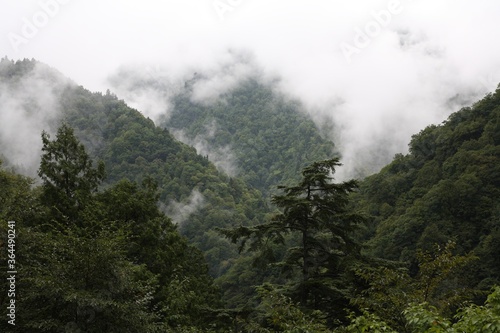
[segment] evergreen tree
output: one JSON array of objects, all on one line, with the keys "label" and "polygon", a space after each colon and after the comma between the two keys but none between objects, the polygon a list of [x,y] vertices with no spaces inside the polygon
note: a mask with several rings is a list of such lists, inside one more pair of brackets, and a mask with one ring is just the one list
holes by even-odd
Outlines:
[{"label": "evergreen tree", "polygon": [[[56,140],[50,141],[47,134],[43,133],[44,152],[39,173],[44,182],[40,191],[29,189],[29,183],[10,181],[16,179],[0,171],[0,183],[5,178],[10,194],[18,193],[20,189],[28,187],[29,193],[22,198],[39,197],[42,207],[32,214],[39,223],[28,225],[18,220],[21,237],[19,241],[19,298],[19,318],[24,318],[16,327],[17,331],[44,332],[152,332],[187,326],[214,327],[213,314],[220,305],[218,292],[214,285],[200,251],[191,246],[178,232],[176,226],[157,207],[158,194],[155,182],[146,177],[142,187],[126,179],[98,194],[97,188],[104,175],[104,165],[92,168],[92,162],[68,125],[63,125],[58,131]],[[27,209],[26,199],[18,202],[9,202],[9,210],[0,209],[0,216]]]},{"label": "evergreen tree", "polygon": [[85,150],[85,147],[79,142],[75,136],[72,128],[68,124],[63,124],[58,130],[55,140],[51,141],[49,135],[45,131],[42,133],[43,153],[38,173],[43,182],[42,189],[43,187],[42,203],[51,208],[54,217],[58,220],[72,220],[76,222],[80,219],[79,213],[90,203],[91,196],[95,192],[105,176],[104,167],[104,163],[99,162],[97,168],[93,168],[91,160]]},{"label": "evergreen tree", "polygon": [[332,182],[336,166],[340,165],[337,158],[313,163],[302,170],[302,180],[295,186],[279,186],[284,193],[273,197],[272,201],[277,207],[282,208],[282,212],[274,216],[269,222],[253,227],[241,227],[231,230],[222,230],[224,234],[235,242],[242,239],[239,250],[243,250],[249,241],[249,250],[258,250],[270,260],[276,259],[276,255],[272,244],[286,244],[286,234],[297,238],[297,244],[288,248],[283,259],[279,264],[286,271],[292,272],[292,276],[300,275],[300,279],[289,281],[289,293],[303,306],[323,310],[333,317],[339,315],[332,313],[347,304],[346,291],[349,283],[343,277],[347,270],[348,262],[357,257],[360,249],[352,236],[352,232],[363,219],[360,215],[349,211],[349,193],[356,189],[356,181],[352,180],[341,183]]},{"label": "evergreen tree", "polygon": [[32,189],[32,186],[35,180],[4,170],[1,159],[0,162],[0,188],[2,189],[0,192],[0,221],[5,221],[14,220],[12,221],[31,223],[36,214],[40,213],[40,206],[37,195]]}]

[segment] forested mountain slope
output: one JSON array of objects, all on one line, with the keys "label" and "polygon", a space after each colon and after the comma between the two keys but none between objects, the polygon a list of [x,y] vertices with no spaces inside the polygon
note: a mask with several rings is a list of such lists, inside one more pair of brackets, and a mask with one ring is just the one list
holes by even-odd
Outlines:
[{"label": "forested mountain slope", "polygon": [[177,326],[214,325],[210,311],[217,311],[221,305],[220,294],[214,285],[201,251],[188,244],[186,239],[180,235],[175,225],[158,209],[156,189],[152,182],[145,182],[142,186],[124,179],[105,190],[97,191],[104,174],[103,162],[94,164],[73,134],[73,129],[65,124],[59,128],[54,141],[44,132],[42,156],[39,173],[43,184],[34,187],[31,179],[4,170],[0,162],[0,183],[2,190],[0,197],[0,264],[4,281],[10,278],[10,290],[2,293],[0,301],[4,309],[11,305],[9,321],[1,321],[0,326],[2,332],[50,332],[69,331],[122,332],[126,331],[141,332],[164,331]]},{"label": "forested mountain slope", "polygon": [[434,244],[443,244],[449,240],[456,240],[458,253],[474,252],[479,258],[471,272],[474,284],[486,287],[499,282],[500,276],[500,89],[476,103],[453,114],[441,125],[431,125],[411,138],[409,155],[397,155],[392,162],[379,173],[363,180],[357,202],[373,217],[373,223],[367,232],[369,251],[373,255],[393,260],[414,261],[416,249],[431,250]]},{"label": "forested mountain slope", "polygon": [[[158,184],[161,192],[160,201],[168,215],[180,224],[180,229],[192,242],[203,250],[213,248],[220,238],[211,231],[214,227],[222,227],[232,223],[244,224],[257,223],[261,220],[265,208],[261,193],[257,190],[250,188],[240,180],[231,178],[220,172],[205,158],[197,154],[194,149],[179,142],[166,130],[156,127],[152,121],[143,117],[140,113],[127,107],[125,103],[110,95],[91,94],[83,89],[65,91],[62,103],[68,123],[76,128],[78,135],[97,157],[102,158],[107,166],[109,183],[124,178],[128,178],[140,182],[147,176],[153,178]],[[212,263],[222,262],[225,257],[217,257]],[[96,144],[90,143],[88,138],[99,138]],[[219,248],[225,244],[217,244]]]},{"label": "forested mountain slope", "polygon": [[173,107],[169,118],[162,124],[192,144],[201,144],[220,155],[215,157],[233,163],[229,166],[234,173],[265,194],[274,193],[278,184],[289,184],[297,180],[301,169],[312,161],[330,158],[334,155],[334,144],[322,136],[319,130],[299,101],[286,98],[270,85],[261,83],[255,78],[248,78],[220,96],[215,102],[207,103],[193,102],[191,87],[198,81],[196,77],[186,83],[185,90],[172,99]]},{"label": "forested mountain slope", "polygon": [[[231,178],[217,170],[215,166],[204,157],[197,154],[195,149],[176,140],[167,130],[159,128],[150,120],[111,94],[92,93],[70,82],[54,70],[35,61],[26,60],[15,62],[4,59],[1,66],[0,79],[6,90],[13,95],[18,95],[35,76],[41,86],[54,87],[47,94],[60,111],[45,115],[51,120],[46,122],[55,129],[62,120],[75,129],[75,133],[93,158],[102,160],[105,164],[107,177],[103,186],[109,186],[124,178],[140,183],[149,178],[156,182],[160,193],[159,202],[162,209],[179,224],[180,230],[192,243],[205,252],[213,274],[220,274],[220,266],[234,254],[233,248],[214,231],[214,227],[225,227],[238,224],[247,225],[260,222],[267,210],[261,192],[248,186],[241,179]],[[23,112],[35,115],[40,119],[44,118],[41,97],[27,96],[22,103]],[[10,148],[4,141],[0,150]],[[8,106],[4,105],[2,112],[9,112]],[[5,161],[15,165],[17,161]],[[39,138],[41,133],[32,134]]]},{"label": "forested mountain slope", "polygon": [[[306,115],[299,102],[290,100],[279,94],[270,86],[249,78],[210,104],[191,102],[191,88],[196,79],[186,82],[184,90],[173,99],[174,108],[168,122],[162,122],[162,129],[110,93],[105,94],[93,93],[75,85],[56,71],[34,60],[12,61],[3,59],[0,77],[2,83],[18,96],[34,79],[48,91],[42,91],[35,97],[23,92],[27,100],[20,106],[30,116],[35,114],[51,128],[43,128],[51,133],[61,121],[65,121],[75,129],[75,133],[93,157],[104,161],[107,172],[106,184],[112,184],[124,177],[140,183],[147,175],[159,184],[161,208],[179,224],[181,232],[206,253],[211,267],[217,266],[231,256],[228,244],[212,231],[216,227],[253,224],[261,222],[266,211],[269,193],[276,193],[276,186],[296,181],[301,169],[311,161],[333,157],[334,144],[322,137],[312,120]],[[176,140],[171,131],[195,146],[201,142],[208,152],[202,156],[194,149]],[[214,154],[230,168],[216,168],[209,160]],[[50,112],[37,105],[49,95],[53,106]],[[219,275],[219,268],[214,268],[213,273]]]},{"label": "forested mountain slope", "polygon": [[[0,60],[0,157],[4,162],[0,169],[0,236],[0,263],[5,277],[13,243],[7,244],[7,235],[16,227],[16,264],[19,268],[17,332],[89,331],[98,332],[352,332],[366,331],[425,332],[499,330],[500,290],[497,286],[483,307],[462,305],[467,301],[484,301],[485,290],[499,282],[500,270],[500,90],[469,107],[460,110],[439,126],[431,125],[412,138],[409,155],[399,155],[379,173],[363,180],[359,188],[355,180],[337,184],[333,178],[339,159],[316,161],[332,154],[333,145],[322,138],[311,120],[302,114],[300,105],[275,94],[270,87],[249,79],[211,103],[197,103],[190,97],[190,81],[186,82],[186,91],[175,96],[172,117],[160,127],[110,93],[91,93],[50,68],[33,60],[16,61]],[[230,177],[193,148],[176,140],[168,128],[194,144],[201,142],[211,151],[233,155],[237,171]],[[38,183],[13,171],[17,169],[38,174]],[[238,257],[233,241],[249,253]],[[5,310],[9,300],[3,291],[0,300]],[[33,155],[43,158],[33,169]],[[208,274],[203,255],[208,261],[212,276]],[[273,184],[283,184],[273,195]]]}]

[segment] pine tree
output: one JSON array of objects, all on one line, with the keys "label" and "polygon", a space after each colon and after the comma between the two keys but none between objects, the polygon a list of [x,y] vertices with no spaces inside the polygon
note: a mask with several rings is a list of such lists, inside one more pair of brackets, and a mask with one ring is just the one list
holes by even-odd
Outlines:
[{"label": "pine tree", "polygon": [[68,124],[63,124],[58,130],[55,140],[51,141],[49,135],[45,131],[42,133],[43,153],[38,174],[41,178],[43,182],[43,190],[42,203],[51,208],[55,219],[62,220],[71,220],[75,221],[79,220],[79,213],[90,203],[93,192],[96,192],[105,175],[103,162],[99,162],[97,168],[93,168],[93,163],[86,151],[84,146],[78,140],[75,136],[72,128]]},{"label": "pine tree", "polygon": [[302,170],[302,180],[295,186],[278,186],[284,194],[272,197],[272,202],[283,210],[268,222],[254,227],[241,227],[231,230],[221,230],[223,234],[235,242],[241,239],[240,250],[244,249],[248,243],[250,251],[259,251],[270,260],[276,258],[272,244],[286,244],[287,234],[298,239],[297,245],[288,248],[283,259],[279,264],[284,268],[298,273],[301,279],[288,281],[289,293],[303,306],[332,312],[331,306],[341,300],[346,303],[344,292],[348,283],[342,277],[346,270],[347,261],[359,255],[359,247],[352,236],[352,232],[363,219],[361,215],[349,211],[349,193],[355,190],[357,186],[356,181],[352,180],[341,183],[332,183],[335,169],[340,164],[337,158],[313,163]]}]

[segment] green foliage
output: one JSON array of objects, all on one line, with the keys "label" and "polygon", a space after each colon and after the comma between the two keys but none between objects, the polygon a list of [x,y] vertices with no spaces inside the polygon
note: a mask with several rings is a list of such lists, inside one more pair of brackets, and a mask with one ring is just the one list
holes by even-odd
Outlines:
[{"label": "green foliage", "polygon": [[290,271],[290,276],[300,276],[299,279],[288,280],[289,293],[304,306],[325,311],[331,316],[339,317],[338,312],[342,310],[341,304],[346,302],[344,289],[350,284],[342,277],[359,252],[359,247],[350,236],[356,225],[363,221],[362,217],[348,210],[348,194],[355,189],[356,183],[351,181],[338,184],[332,182],[332,175],[339,164],[337,158],[313,163],[302,171],[303,178],[295,187],[279,186],[285,194],[272,197],[272,201],[277,207],[282,208],[283,212],[275,215],[269,222],[252,227],[241,226],[232,230],[220,231],[234,242],[241,239],[240,250],[244,249],[248,243],[249,251],[259,251],[266,261],[276,261],[279,257],[274,253],[277,245],[285,245],[288,234],[298,237],[296,245],[287,247],[284,257],[278,264],[285,271]]},{"label": "green foliage", "polygon": [[472,290],[468,289],[464,280],[463,275],[477,258],[470,254],[464,256],[456,255],[452,253],[456,243],[448,242],[445,247],[436,246],[434,253],[420,251],[417,256],[418,262],[418,272],[415,276],[411,276],[406,268],[393,263],[383,263],[378,267],[358,268],[355,273],[370,286],[350,301],[359,308],[369,312],[385,321],[392,327],[402,332],[405,331],[406,320],[401,311],[409,304],[419,304],[425,302],[432,306],[442,314],[452,315],[463,302],[471,299],[473,295]]},{"label": "green foliage", "polygon": [[443,318],[438,314],[437,309],[431,306],[427,306],[426,302],[418,305],[413,305],[404,311],[408,326],[411,327],[411,331],[416,332],[427,332],[431,333],[445,332],[449,332],[451,327],[451,323],[448,319]]},{"label": "green foliage", "polygon": [[258,288],[258,293],[262,300],[260,309],[265,315],[263,326],[266,327],[257,332],[280,332],[295,333],[318,332],[326,332],[328,331],[323,319],[323,315],[318,311],[314,311],[309,314],[305,314],[289,297],[285,296],[268,284]]},{"label": "green foliage", "polygon": [[404,311],[409,326],[413,328],[413,332],[448,332],[452,333],[457,332],[482,332],[487,333],[500,332],[500,288],[496,287],[488,297],[484,306],[471,305],[463,308],[457,314],[454,322],[439,315],[434,307],[429,306],[425,303],[418,305],[413,305]]},{"label": "green foliage", "polygon": [[417,253],[417,259],[419,263],[419,271],[415,278],[417,295],[420,300],[424,302],[432,302],[442,310],[452,304],[457,304],[462,301],[470,291],[466,290],[464,281],[456,281],[460,273],[464,272],[464,268],[470,265],[473,261],[479,259],[470,253],[464,256],[456,256],[452,254],[452,250],[456,247],[456,243],[452,242],[448,242],[445,247],[437,245],[434,254],[419,250]]},{"label": "green foliage", "polygon": [[157,186],[149,180],[145,181],[142,187],[127,180],[122,180],[110,188],[98,194],[96,205],[100,210],[101,217],[110,221],[118,221],[130,232],[127,256],[145,264],[149,271],[158,276],[159,287],[152,296],[152,308],[160,309],[161,316],[170,326],[175,327],[186,322],[201,324],[212,319],[206,315],[207,308],[221,306],[218,291],[208,273],[208,268],[200,251],[188,245],[187,241],[179,234],[175,225],[159,211],[156,205],[157,195]]},{"label": "green foliage", "polygon": [[[178,235],[178,231],[189,238],[189,243],[206,252],[211,275],[218,276],[230,269],[237,252],[234,246],[212,231],[216,227],[226,227],[234,223],[246,225],[260,223],[267,210],[260,190],[252,189],[239,179],[228,177],[220,172],[204,157],[197,155],[195,150],[179,142],[166,130],[155,126],[153,122],[111,94],[92,93],[65,80],[63,84],[57,84],[54,94],[62,112],[57,118],[64,120],[68,126],[74,128],[74,134],[86,148],[91,158],[102,160],[106,165],[107,179],[100,185],[107,190],[95,196],[92,192],[90,204],[83,203],[89,192],[81,188],[71,189],[80,195],[79,201],[66,197],[60,192],[63,201],[43,195],[44,200],[50,200],[40,207],[16,206],[20,214],[41,210],[25,221],[29,224],[65,223],[91,224],[97,231],[101,222],[121,221],[133,230],[127,256],[134,259],[138,256],[150,265],[149,269],[160,273],[167,280],[175,274],[179,276],[190,275],[190,288],[202,289],[196,294],[198,298],[193,304],[200,309],[193,312],[201,313],[206,303],[217,295],[216,289],[206,273],[207,267],[200,252],[188,245],[187,241]],[[6,60],[1,62],[0,71],[1,81],[18,88],[18,80],[26,80],[43,67],[42,79],[47,78],[48,87],[58,82],[63,76],[35,61],[13,62]],[[132,189],[134,183],[142,184],[146,178],[158,185],[154,197],[139,188]],[[178,214],[175,208],[189,205],[192,194],[199,194],[199,203],[186,214]],[[65,166],[75,171],[79,168],[79,145],[67,155],[73,154],[72,163]],[[157,201],[163,211],[170,213],[178,224],[178,230],[173,227],[173,222],[157,214]],[[152,303],[167,298],[167,293],[159,291]],[[112,195],[114,185],[124,179],[130,180],[128,185],[121,184]],[[166,242],[153,236],[162,234],[171,242]],[[192,315],[199,321],[206,320],[206,315]],[[34,111],[38,111],[39,105],[30,101]],[[164,256],[171,256],[177,260],[164,260]],[[76,177],[85,180],[82,173]],[[39,205],[40,200],[33,200]]]},{"label": "green foliage", "polygon": [[395,331],[391,328],[382,320],[375,314],[364,311],[362,316],[356,316],[353,314],[351,314],[351,324],[344,328],[339,328],[334,332],[357,333],[377,333],[382,332],[395,333],[398,331]]},{"label": "green foliage", "polygon": [[469,108],[465,108],[453,114],[441,125],[428,127],[412,138],[409,155],[397,155],[392,162],[379,173],[367,178],[361,183],[359,192],[353,198],[359,206],[372,216],[370,225],[361,236],[368,242],[367,252],[373,256],[415,263],[417,250],[430,251],[435,243],[443,245],[450,239],[456,240],[458,254],[473,252],[482,258],[468,274],[468,282],[486,290],[499,281],[498,249],[491,245],[498,243],[500,188],[500,96],[500,90],[489,95]]},{"label": "green foliage", "polygon": [[[158,197],[155,182],[145,177],[142,188],[126,179],[100,193],[96,192],[102,171],[91,168],[92,162],[68,126],[64,125],[59,131],[57,140],[44,142],[47,155],[42,161],[41,174],[46,176],[40,190],[30,188],[31,180],[0,170],[0,181],[6,185],[5,204],[0,211],[2,217],[17,217],[17,258],[19,262],[18,301],[19,309],[17,315],[21,318],[15,328],[19,332],[87,331],[92,332],[153,332],[188,326],[200,328],[213,328],[220,324],[211,316],[221,305],[219,295],[200,251],[189,245],[171,221],[161,213],[156,205]],[[66,201],[59,202],[47,197],[47,193],[68,193],[77,205],[68,206]],[[73,156],[61,142],[70,144],[79,154]],[[2,251],[2,267],[6,267],[6,251]],[[5,236],[5,221],[2,221],[1,234]],[[16,214],[27,210],[31,214]],[[8,301],[2,294],[2,304]],[[22,200],[12,201],[11,196]],[[62,177],[72,181],[60,181]]]},{"label": "green foliage", "polygon": [[6,221],[10,220],[17,221],[25,221],[30,222],[32,218],[36,213],[40,213],[41,208],[37,198],[37,194],[31,188],[34,182],[32,179],[7,171],[2,168],[2,162],[0,159],[0,188],[2,189],[0,192],[0,221]]},{"label": "green foliage", "polygon": [[[179,225],[179,230],[194,245],[204,252],[211,250],[214,242],[220,245],[220,250],[211,252],[207,257],[211,275],[220,276],[227,269],[221,264],[236,256],[235,248],[218,236],[214,239],[213,229],[217,227],[226,227],[234,223],[248,225],[257,223],[263,219],[266,209],[262,195],[258,190],[252,189],[239,179],[232,179],[221,173],[206,158],[196,154],[196,150],[177,141],[167,130],[156,127],[150,119],[145,118],[137,111],[132,109],[112,95],[93,94],[79,87],[73,87],[64,92],[61,102],[65,112],[65,120],[75,128],[75,133],[88,149],[91,156],[104,160],[108,176],[104,185],[107,186],[125,179],[141,184],[146,177],[157,184],[159,202],[164,212],[170,214]],[[195,193],[199,199],[198,203],[189,213],[181,214],[174,207],[193,205],[190,201]]]},{"label": "green foliage", "polygon": [[[329,158],[334,146],[321,137],[313,122],[303,113],[300,105],[274,93],[272,87],[262,85],[254,81],[247,82],[227,96],[229,103],[219,103],[209,106],[192,103],[188,95],[179,96],[174,102],[172,121],[166,126],[179,129],[184,128],[188,137],[205,136],[213,123],[216,130],[213,138],[207,138],[210,146],[216,149],[229,146],[234,151],[241,177],[229,177],[218,171],[206,157],[197,155],[196,150],[179,142],[166,130],[159,127],[110,93],[92,93],[67,81],[53,89],[62,113],[57,116],[74,129],[74,134],[83,143],[92,159],[104,161],[108,178],[101,184],[105,189],[125,178],[140,185],[146,176],[157,182],[160,205],[163,211],[170,215],[179,226],[179,231],[188,238],[189,242],[204,252],[212,275],[218,277],[229,271],[236,262],[237,251],[233,245],[213,232],[216,227],[225,228],[236,225],[250,226],[263,222],[269,210],[265,197],[259,189],[266,191],[278,183],[286,184],[299,177],[298,171],[311,160]],[[2,60],[0,67],[0,76],[5,83],[15,85],[21,79],[25,79],[43,66],[37,62],[28,60],[16,62]],[[61,79],[61,75],[48,68],[43,72],[49,86]],[[194,207],[188,213],[179,214],[175,207]],[[200,199],[197,205],[191,206],[191,199],[195,194]],[[82,213],[91,216],[95,213],[91,208]],[[227,298],[239,298],[234,294],[227,294]]]},{"label": "green foliage", "polygon": [[280,95],[273,86],[260,83],[257,79],[248,79],[210,104],[194,103],[191,92],[191,85],[196,83],[196,77],[191,82],[187,83],[186,90],[173,100],[173,109],[169,118],[163,124],[170,129],[181,132],[193,142],[202,142],[213,152],[219,151],[227,159],[232,156],[233,168],[243,180],[259,190],[267,196],[277,193],[275,188],[278,183],[288,185],[298,181],[301,169],[312,161],[323,160],[331,157],[335,146],[322,136],[319,130],[307,114],[300,102]]},{"label": "green foliage", "polygon": [[[414,333],[453,333],[466,332],[491,333],[500,332],[500,287],[495,287],[489,296],[484,306],[471,305],[462,307],[455,318],[447,318],[440,315],[437,309],[425,303],[415,304],[408,306],[403,312],[406,323],[404,331]],[[351,324],[345,328],[338,329],[337,332],[401,332],[392,329],[383,321],[375,315],[365,312],[363,316],[355,317],[351,317]]]},{"label": "green foliage", "polygon": [[24,230],[23,236],[24,246],[19,252],[23,254],[19,261],[22,265],[19,271],[20,281],[18,287],[20,291],[18,314],[19,318],[17,326],[21,330],[28,330],[32,332],[54,332],[62,328],[92,332],[121,332],[125,331],[138,332],[152,331],[153,324],[158,316],[148,310],[152,295],[157,285],[156,277],[148,272],[145,266],[134,264],[125,257],[126,237],[118,232],[104,229],[90,237],[86,230],[71,226],[63,232],[39,232],[34,229]]},{"label": "green foliage", "polygon": [[374,316],[388,323],[391,327],[400,328],[403,333],[404,319],[401,312],[412,298],[416,290],[412,284],[412,281],[406,269],[399,267],[383,267],[373,268],[356,269],[356,275],[368,284],[360,293],[351,299],[351,303],[363,311],[363,316],[359,317],[359,324],[369,319],[364,317]]},{"label": "green foliage", "polygon": [[68,219],[75,223],[80,214],[89,204],[93,193],[96,192],[98,187],[104,178],[104,164],[100,162],[96,170],[92,166],[92,161],[85,151],[85,147],[79,143],[73,133],[73,129],[64,123],[58,130],[57,135],[55,140],[51,141],[49,136],[45,131],[42,135],[43,148],[42,149],[42,155],[38,174],[44,183],[42,184],[43,193],[41,197],[44,204],[52,209],[54,217],[61,221]]},{"label": "green foliage", "polygon": [[[43,153],[39,173],[43,184],[35,188],[33,180],[0,168],[0,268],[6,274],[6,220],[16,220],[18,247],[18,332],[88,331],[93,332],[326,332],[333,326],[336,332],[500,332],[500,288],[496,288],[483,306],[463,304],[470,299],[482,304],[481,294],[468,288],[486,290],[500,281],[500,149],[500,96],[498,91],[450,116],[441,126],[431,125],[412,138],[409,155],[396,155],[393,162],[379,173],[364,180],[357,192],[357,182],[332,183],[337,159],[323,160],[332,154],[333,146],[301,111],[301,105],[276,94],[270,87],[249,79],[211,104],[194,103],[190,92],[195,79],[186,84],[186,90],[174,99],[172,118],[163,125],[181,132],[192,141],[203,141],[211,150],[233,154],[239,177],[230,177],[219,171],[205,156],[201,156],[110,93],[94,94],[66,82],[54,88],[65,122],[52,141],[46,132],[42,133]],[[0,77],[8,88],[17,87],[35,71],[43,70],[48,85],[62,79],[60,74],[31,60],[16,61],[0,60]],[[216,279],[230,309],[224,309],[210,272]],[[353,211],[362,208],[373,218],[359,229],[363,218]],[[253,253],[239,257],[232,241]],[[92,165],[95,158],[105,161],[109,177],[104,181],[104,164]],[[28,95],[26,105],[28,112],[39,111]],[[363,257],[355,235],[367,243]],[[3,309],[8,299],[3,292],[0,299]],[[268,203],[280,210],[272,215]],[[13,329],[2,322],[0,331]],[[221,229],[228,240],[214,230]]]},{"label": "green foliage", "polygon": [[461,310],[457,315],[458,322],[452,325],[456,332],[482,332],[486,333],[495,332],[500,332],[500,287],[497,286],[488,297],[484,306],[471,305]]}]

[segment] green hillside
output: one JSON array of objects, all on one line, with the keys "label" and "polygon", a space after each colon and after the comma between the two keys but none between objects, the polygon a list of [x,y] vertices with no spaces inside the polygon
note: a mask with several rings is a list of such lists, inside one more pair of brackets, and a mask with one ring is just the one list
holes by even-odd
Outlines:
[{"label": "green hillside", "polygon": [[357,201],[373,218],[373,222],[366,231],[370,254],[393,260],[414,261],[416,249],[431,250],[434,244],[443,244],[450,240],[456,241],[458,253],[474,252],[480,258],[471,274],[475,284],[486,288],[500,281],[500,89],[471,106],[454,113],[442,125],[432,125],[413,136],[409,145],[410,153],[406,155],[399,155],[379,173],[363,180]]},{"label": "green hillside", "polygon": [[334,146],[332,142],[324,138],[299,101],[289,99],[279,93],[270,85],[260,83],[255,79],[247,79],[234,88],[220,96],[217,101],[208,105],[192,102],[191,88],[198,78],[194,78],[186,84],[186,90],[173,99],[173,110],[168,120],[163,125],[174,131],[180,131],[192,142],[203,140],[210,150],[226,151],[232,154],[237,174],[245,181],[265,194],[276,193],[277,184],[289,184],[297,180],[301,169],[311,161],[327,159],[334,156]]},{"label": "green hillside", "polygon": [[[0,323],[1,332],[274,332],[500,332],[500,288],[500,248],[500,89],[473,105],[451,115],[442,125],[431,125],[412,138],[408,155],[399,154],[380,172],[361,181],[351,180],[338,184],[333,177],[339,164],[333,144],[324,138],[299,104],[275,92],[271,87],[250,78],[209,104],[192,101],[191,89],[196,79],[186,82],[185,91],[174,97],[171,117],[158,126],[111,93],[94,93],[78,86],[53,69],[33,60],[0,60],[0,114],[8,121],[23,119],[25,126],[14,127],[21,132],[0,136],[0,265],[5,288],[0,295],[2,309],[12,304],[10,275],[16,274],[16,327],[5,320]],[[36,180],[18,174],[30,156],[12,152],[39,144],[41,157]],[[216,158],[226,155],[235,173],[229,176]],[[193,144],[202,142],[207,154],[177,140],[172,133]],[[47,132],[33,134],[34,124],[46,126]],[[22,156],[24,161],[7,160],[5,156]]]},{"label": "green hillside", "polygon": [[[216,227],[226,227],[230,225],[246,225],[259,223],[267,210],[261,192],[248,186],[241,179],[231,178],[220,172],[204,157],[197,154],[195,149],[178,141],[166,130],[155,126],[153,122],[111,94],[93,93],[68,81],[61,82],[62,76],[54,70],[35,61],[19,61],[15,63],[8,60],[3,60],[0,78],[4,84],[9,85],[14,89],[23,89],[16,84],[22,78],[29,78],[42,68],[46,86],[54,85],[59,89],[55,91],[61,111],[54,119],[54,128],[58,122],[64,121],[74,128],[76,134],[93,158],[101,160],[105,163],[107,176],[103,186],[114,184],[123,178],[139,183],[150,178],[158,184],[160,207],[179,224],[179,228],[192,244],[203,250],[210,265],[212,274],[217,275],[221,274],[221,266],[229,258],[235,255],[234,247],[212,230]],[[27,100],[26,106],[36,112],[40,112],[40,107],[33,101]],[[193,197],[198,198],[193,203]]]},{"label": "green hillside", "polygon": [[0,168],[0,264],[3,283],[0,303],[8,319],[0,321],[1,332],[154,332],[167,331],[182,326],[214,327],[213,315],[222,305],[219,291],[210,275],[202,253],[181,236],[173,222],[158,209],[156,187],[150,180],[140,185],[125,179],[105,189],[98,190],[104,175],[104,163],[94,163],[74,135],[71,126],[62,125],[53,139],[44,132],[43,139],[42,160],[39,171],[41,186],[33,186],[33,180]]}]

